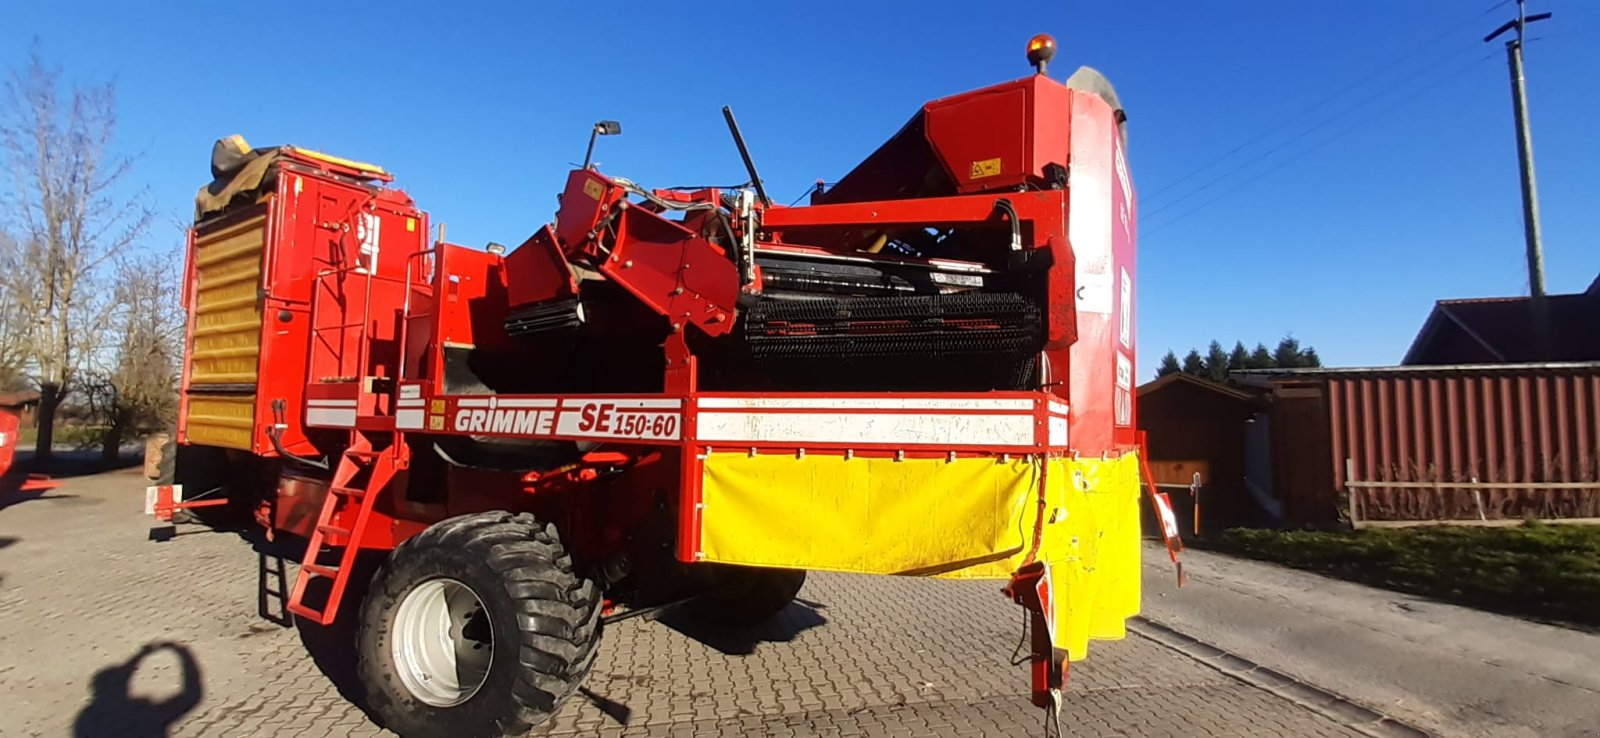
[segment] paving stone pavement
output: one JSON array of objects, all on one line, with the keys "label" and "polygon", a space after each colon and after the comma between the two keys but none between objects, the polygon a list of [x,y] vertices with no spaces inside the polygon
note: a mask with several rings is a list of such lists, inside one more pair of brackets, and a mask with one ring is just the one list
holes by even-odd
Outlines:
[{"label": "paving stone pavement", "polygon": [[[0,736],[388,736],[353,704],[347,631],[281,624],[281,602],[260,592],[280,586],[270,548],[232,534],[185,527],[171,540],[151,540],[151,522],[140,515],[144,481],[135,468],[75,478],[46,495],[0,495]],[[798,601],[770,624],[744,631],[710,631],[668,614],[658,621],[629,620],[608,629],[588,684],[537,734],[553,736],[1043,736],[1042,713],[1027,703],[1027,669],[1008,663],[1021,632],[1021,611],[998,594],[998,583],[813,574]],[[1088,660],[1074,666],[1064,725],[1071,736],[1348,736],[1360,734],[1341,722],[1236,679],[1149,639],[1132,635],[1122,642],[1094,644]]]}]

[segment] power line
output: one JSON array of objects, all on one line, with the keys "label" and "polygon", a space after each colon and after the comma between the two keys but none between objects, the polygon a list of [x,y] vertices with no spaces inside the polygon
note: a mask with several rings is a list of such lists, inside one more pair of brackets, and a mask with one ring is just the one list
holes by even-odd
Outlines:
[{"label": "power line", "polygon": [[1581,29],[1551,33],[1547,33],[1526,39],[1524,45],[1530,45],[1536,42],[1552,40],[1561,40],[1575,38],[1592,37],[1600,34],[1600,27],[1579,28]]},{"label": "power line", "polygon": [[[1146,239],[1180,221],[1235,193],[1332,142],[1379,118],[1369,117],[1357,121],[1307,148],[1302,150],[1214,197],[1207,200],[1141,233],[1141,238]],[[1491,53],[1480,57],[1462,66],[1418,89],[1417,93],[1393,105],[1389,110],[1398,110],[1423,98],[1423,94],[1493,58],[1495,54]]]},{"label": "power line", "polygon": [[1291,123],[1366,84],[1370,78],[1380,74],[1445,39],[1454,36],[1467,26],[1479,23],[1482,15],[1487,15],[1514,1],[1502,0],[1481,13],[1419,44],[1413,45],[1410,49],[1333,93],[1322,97],[1316,102],[1282,120],[1265,131],[1246,140],[1228,151],[1141,198],[1147,204],[1184,182],[1226,160],[1241,151],[1264,140],[1287,127]]},{"label": "power line", "polygon": [[[1386,98],[1388,93],[1380,92],[1354,105],[1346,107],[1323,119],[1290,138],[1215,177],[1201,185],[1149,212],[1140,214],[1139,220],[1143,222],[1171,209],[1217,184],[1289,147],[1333,123]],[[1456,51],[1427,65],[1390,86],[1391,90],[1402,86],[1431,72],[1444,64],[1461,56],[1461,51]],[[1367,84],[1375,84],[1370,79]]]}]

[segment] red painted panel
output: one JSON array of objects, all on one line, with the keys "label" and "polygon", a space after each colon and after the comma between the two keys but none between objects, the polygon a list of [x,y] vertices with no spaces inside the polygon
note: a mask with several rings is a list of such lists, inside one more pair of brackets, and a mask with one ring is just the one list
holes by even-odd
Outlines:
[{"label": "red painted panel", "polygon": [[19,427],[19,416],[4,410],[0,410],[0,476],[4,476],[9,469],[13,462]]},{"label": "red painted panel", "polygon": [[1111,107],[1096,95],[1072,91],[1071,157],[1069,178],[1068,235],[1075,260],[1077,342],[1071,348],[1070,375],[1073,444],[1080,452],[1095,453],[1134,443],[1136,422],[1132,398],[1132,377],[1137,376],[1135,319],[1136,277],[1133,190]]},{"label": "red painted panel", "polygon": [[506,271],[516,277],[507,283],[507,300],[510,305],[519,306],[552,299],[570,298],[577,294],[577,283],[571,268],[556,241],[553,229],[546,225],[505,257]]},{"label": "red painted panel", "polygon": [[1023,86],[1002,85],[973,93],[931,103],[926,106],[927,136],[959,191],[964,193],[1018,184],[1024,181],[1029,163],[1026,145],[1029,139],[1029,91]]}]

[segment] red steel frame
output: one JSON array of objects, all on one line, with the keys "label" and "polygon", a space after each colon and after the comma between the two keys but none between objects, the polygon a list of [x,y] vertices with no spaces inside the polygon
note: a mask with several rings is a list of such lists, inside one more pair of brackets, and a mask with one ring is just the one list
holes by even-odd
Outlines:
[{"label": "red steel frame", "polygon": [[[700,559],[700,512],[704,456],[718,449],[790,456],[817,453],[893,458],[936,458],[1064,453],[1069,450],[1065,428],[1069,407],[1052,394],[1041,392],[942,393],[722,393],[567,395],[433,395],[434,386],[423,382],[403,382],[398,390],[396,429],[401,432],[558,440],[611,440],[624,447],[680,447],[679,533],[678,558],[689,563]],[[1003,418],[1024,422],[1026,437],[1008,441],[968,439],[934,442],[889,438],[878,440],[775,440],[752,437],[708,439],[700,435],[700,419],[708,410],[714,413],[826,418],[837,421],[842,409],[857,415],[915,418],[924,423],[963,418]],[[474,413],[485,425],[473,425]],[[624,436],[621,427],[635,431]]]}]

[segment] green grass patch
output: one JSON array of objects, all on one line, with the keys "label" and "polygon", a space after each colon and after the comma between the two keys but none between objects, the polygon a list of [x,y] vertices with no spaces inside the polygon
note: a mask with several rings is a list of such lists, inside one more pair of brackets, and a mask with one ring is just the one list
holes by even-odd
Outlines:
[{"label": "green grass patch", "polygon": [[1210,544],[1218,550],[1373,585],[1485,609],[1594,627],[1600,625],[1600,526],[1548,524],[1530,521],[1518,526],[1501,528],[1441,526],[1332,532],[1231,529]]},{"label": "green grass patch", "polygon": [[[101,444],[108,429],[104,426],[96,426],[72,424],[56,425],[53,441],[54,448],[64,450],[87,448]],[[18,430],[18,442],[24,444],[32,444],[37,442],[38,431],[37,427],[23,427]]]},{"label": "green grass patch", "polygon": [[70,448],[86,448],[98,446],[102,444],[109,427],[73,424],[56,426],[54,442],[60,446]]}]

